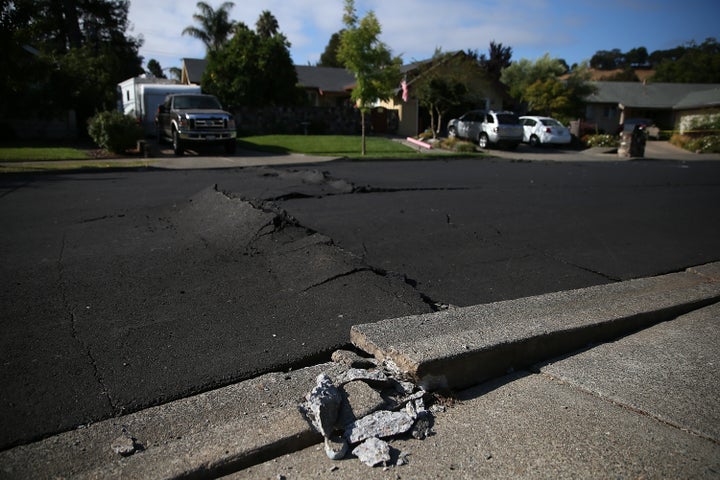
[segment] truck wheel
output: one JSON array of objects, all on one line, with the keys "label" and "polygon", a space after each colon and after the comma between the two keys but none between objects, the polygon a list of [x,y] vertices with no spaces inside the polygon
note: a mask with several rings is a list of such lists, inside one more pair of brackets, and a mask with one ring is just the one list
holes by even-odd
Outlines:
[{"label": "truck wheel", "polygon": [[235,139],[233,139],[226,142],[224,147],[226,155],[231,155],[235,153],[236,149],[237,143]]},{"label": "truck wheel", "polygon": [[173,130],[172,133],[172,144],[173,150],[175,155],[179,156],[183,155],[184,151],[183,145],[181,140],[179,136],[179,132],[177,130]]},{"label": "truck wheel", "polygon": [[487,134],[483,132],[479,135],[478,140],[478,145],[481,149],[485,149],[488,148],[489,140]]}]

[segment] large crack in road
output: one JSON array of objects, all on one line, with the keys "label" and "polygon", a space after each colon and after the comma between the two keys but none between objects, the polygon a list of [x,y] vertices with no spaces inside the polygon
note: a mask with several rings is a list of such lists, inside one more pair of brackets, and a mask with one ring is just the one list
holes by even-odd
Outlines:
[{"label": "large crack in road", "polygon": [[[431,311],[431,304],[401,277],[365,264],[361,258],[335,245],[332,239],[302,225],[271,202],[248,202],[213,187],[208,187],[186,200],[161,207],[107,214],[80,220],[67,228],[53,278],[38,280],[61,285],[60,311],[71,314],[67,348],[84,358],[97,386],[89,390],[86,384],[74,384],[71,376],[61,388],[66,392],[58,396],[59,408],[32,422],[2,421],[6,427],[0,437],[0,448],[32,440],[83,424],[123,414],[253,377],[265,372],[298,368],[328,358],[332,350],[348,345],[351,325]],[[65,365],[60,361],[41,377],[14,377],[4,386],[12,392],[17,382],[42,385],[46,375],[61,376]],[[89,394],[100,408],[90,414],[63,405],[80,405]]]}]

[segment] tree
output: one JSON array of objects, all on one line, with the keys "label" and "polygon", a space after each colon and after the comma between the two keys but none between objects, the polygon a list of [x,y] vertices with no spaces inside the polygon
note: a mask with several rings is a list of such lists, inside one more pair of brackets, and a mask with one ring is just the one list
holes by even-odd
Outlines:
[{"label": "tree", "polygon": [[115,94],[117,83],[142,72],[142,58],[137,54],[143,39],[127,36],[129,2],[125,0],[16,0],[0,2],[1,38],[4,48],[0,69],[14,74],[0,77],[0,87],[5,95],[0,113],[15,115],[40,111],[45,115],[70,109],[75,111],[79,128],[84,129],[86,119],[96,111],[115,108],[116,104]]},{"label": "tree", "polygon": [[261,14],[256,23],[256,31],[259,36],[263,39],[271,38],[277,34],[279,30],[279,25],[277,20],[270,11],[264,10]]},{"label": "tree", "polygon": [[488,74],[493,80],[499,80],[503,69],[511,65],[512,49],[511,47],[504,47],[501,42],[496,44],[494,40],[490,42],[489,51],[489,55],[481,54],[478,60],[480,65]]},{"label": "tree", "polygon": [[358,20],[353,0],[345,0],[345,9],[343,17],[343,21],[346,27],[341,36],[340,47],[338,51],[338,58],[346,68],[355,74],[356,84],[352,91],[351,97],[359,108],[361,115],[362,132],[361,151],[362,155],[366,155],[365,116],[375,102],[391,98],[400,80],[400,72],[401,58],[393,57],[389,49],[379,38],[381,27],[373,11],[369,11],[364,18]]},{"label": "tree", "polygon": [[438,50],[430,61],[419,68],[415,78],[412,82],[414,94],[420,105],[428,109],[431,117],[431,128],[435,139],[442,126],[442,117],[452,109],[465,104],[476,105],[484,100],[489,86],[490,76],[487,72],[478,62],[474,54],[461,52],[455,53],[443,53]]},{"label": "tree", "polygon": [[679,57],[672,60],[668,59],[662,61],[655,67],[656,71],[652,78],[652,82],[695,83],[716,83],[720,77],[720,45],[715,38],[708,38],[702,44],[698,45],[693,42],[689,43]]},{"label": "tree", "polygon": [[229,19],[229,10],[234,7],[234,3],[229,1],[224,2],[215,10],[205,2],[201,1],[196,4],[201,13],[193,14],[193,18],[201,27],[189,26],[182,31],[182,35],[189,35],[202,41],[205,45],[207,54],[218,50],[226,44],[230,35],[235,27],[235,22]]},{"label": "tree", "polygon": [[559,60],[550,58],[549,54],[547,54],[533,62],[527,59],[521,59],[503,70],[500,78],[501,82],[508,86],[510,95],[516,99],[525,100],[524,95],[529,86],[538,81],[543,81],[557,77],[565,72],[565,67]]},{"label": "tree", "polygon": [[338,60],[337,55],[343,30],[338,31],[340,32],[333,33],[324,51],[321,55],[317,66],[339,68],[343,67],[343,64]]},{"label": "tree", "polygon": [[614,49],[610,51],[603,50],[596,52],[590,60],[590,67],[601,70],[612,70],[624,66],[625,62],[625,55],[618,49]]},{"label": "tree", "polygon": [[239,24],[234,35],[227,44],[216,51],[210,52],[202,81],[203,91],[214,94],[226,105],[260,106],[265,105],[291,105],[299,102],[298,78],[289,51],[289,44],[280,33],[268,38],[263,38],[243,24]]},{"label": "tree", "polygon": [[529,112],[556,117],[562,121],[566,121],[582,114],[583,99],[594,90],[590,81],[590,73],[587,64],[576,67],[571,73],[562,79],[559,76],[565,73],[566,66],[560,60],[552,58],[547,54],[534,62],[523,58],[503,71],[501,81],[507,85],[512,96],[517,99],[526,103]]},{"label": "tree", "polygon": [[147,69],[150,74],[157,78],[166,78],[166,77],[159,62],[154,59],[150,59],[147,64]]}]

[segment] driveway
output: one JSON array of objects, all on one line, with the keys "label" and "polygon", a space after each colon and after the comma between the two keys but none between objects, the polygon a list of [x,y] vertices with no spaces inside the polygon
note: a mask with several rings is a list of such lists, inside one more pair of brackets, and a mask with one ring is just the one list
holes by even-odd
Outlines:
[{"label": "driveway", "polygon": [[651,160],[694,161],[715,161],[720,160],[720,154],[698,154],[679,148],[666,141],[649,141],[646,145],[645,156],[641,158],[634,158],[630,159],[617,156],[616,149],[600,148],[592,148],[580,151],[560,146],[552,146],[532,147],[523,143],[515,150],[492,149],[485,152],[497,157],[509,159],[535,161],[616,161]]}]

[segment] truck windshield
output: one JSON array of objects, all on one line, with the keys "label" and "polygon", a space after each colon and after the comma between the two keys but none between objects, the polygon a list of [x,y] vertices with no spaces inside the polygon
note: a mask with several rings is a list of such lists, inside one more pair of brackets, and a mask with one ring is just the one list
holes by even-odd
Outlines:
[{"label": "truck windshield", "polygon": [[221,106],[215,97],[202,95],[189,95],[187,96],[178,96],[175,98],[174,107],[177,109],[221,109]]}]

